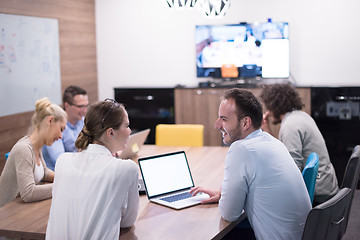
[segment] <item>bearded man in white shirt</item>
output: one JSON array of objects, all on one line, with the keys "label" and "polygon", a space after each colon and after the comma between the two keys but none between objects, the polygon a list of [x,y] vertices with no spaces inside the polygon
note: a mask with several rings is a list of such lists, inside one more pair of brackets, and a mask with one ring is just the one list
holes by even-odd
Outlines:
[{"label": "bearded man in white shirt", "polygon": [[192,189],[192,193],[205,192],[211,197],[201,203],[219,202],[221,216],[228,221],[234,221],[238,219],[244,210],[255,234],[256,239],[301,239],[306,219],[311,207],[310,199],[305,184],[301,175],[285,146],[278,140],[267,133],[261,130],[263,112],[262,105],[252,93],[246,90],[234,88],[227,91],[220,105],[217,119],[213,127],[221,131],[224,143],[230,145],[226,159],[223,184],[221,190],[215,190],[199,187]]}]

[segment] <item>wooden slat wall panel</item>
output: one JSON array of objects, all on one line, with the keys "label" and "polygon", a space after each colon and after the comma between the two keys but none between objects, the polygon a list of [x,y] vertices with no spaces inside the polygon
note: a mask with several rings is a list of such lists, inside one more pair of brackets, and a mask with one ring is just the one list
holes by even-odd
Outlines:
[{"label": "wooden slat wall panel", "polygon": [[[67,87],[72,84],[77,85],[87,90],[90,102],[98,101],[97,69],[96,54],[95,15],[95,4],[94,0],[30,0],[0,0],[0,13],[16,14],[30,16],[56,18],[59,20],[60,49],[61,71],[61,93]],[[5,163],[5,153],[9,151],[16,141],[26,134],[31,122],[32,111],[9,116],[0,117],[0,174]],[[11,106],[11,99],[9,99],[9,106]]]},{"label": "wooden slat wall panel", "polygon": [[[220,99],[227,89],[223,88],[203,88],[193,89],[177,88],[175,91],[175,117],[176,115],[175,123],[180,124],[193,124],[195,123],[204,125],[204,146],[220,146],[222,143],[222,137],[218,130],[213,128],[216,119],[218,115],[218,108],[221,101]],[[303,110],[310,114],[311,114],[311,88],[296,88],[305,105]],[[280,124],[276,125],[270,124],[270,128],[274,137],[278,137],[280,126]],[[261,88],[245,88],[252,92],[255,96],[259,97],[261,93]]]}]

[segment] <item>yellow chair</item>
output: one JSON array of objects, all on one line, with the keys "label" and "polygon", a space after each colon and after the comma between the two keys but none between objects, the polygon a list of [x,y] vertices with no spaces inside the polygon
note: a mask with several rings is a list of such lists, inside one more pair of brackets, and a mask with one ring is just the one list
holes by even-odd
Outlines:
[{"label": "yellow chair", "polygon": [[155,144],[161,146],[203,146],[203,136],[204,126],[201,124],[157,124],[155,131]]}]

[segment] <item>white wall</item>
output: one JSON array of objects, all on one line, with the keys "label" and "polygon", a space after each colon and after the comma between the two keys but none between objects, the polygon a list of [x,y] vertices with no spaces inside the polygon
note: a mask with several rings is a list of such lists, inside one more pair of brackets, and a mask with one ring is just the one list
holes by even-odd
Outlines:
[{"label": "white wall", "polygon": [[208,19],[204,17],[196,10],[188,10],[182,11],[170,9],[165,5],[165,0],[95,0],[96,10],[97,52],[99,99],[113,96],[113,87],[173,87],[178,84],[189,86],[197,86],[198,82],[205,79],[196,79],[195,50],[195,42],[194,33],[195,25],[208,24],[229,24],[243,22],[261,22],[271,18],[274,22],[279,21],[289,22],[290,39],[290,70],[293,77],[292,81],[301,86],[360,86],[360,79],[358,74],[360,67],[360,26],[360,15],[356,13],[360,8],[360,1],[356,0],[305,0],[301,1],[283,0],[255,0],[251,1],[233,0],[226,16],[221,19]]}]

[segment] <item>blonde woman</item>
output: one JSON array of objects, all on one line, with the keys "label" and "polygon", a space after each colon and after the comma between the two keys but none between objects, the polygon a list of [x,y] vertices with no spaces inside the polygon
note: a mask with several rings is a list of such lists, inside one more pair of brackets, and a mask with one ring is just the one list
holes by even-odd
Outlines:
[{"label": "blonde woman", "polygon": [[139,170],[135,161],[118,159],[115,156],[117,152],[125,149],[130,133],[128,114],[122,105],[110,99],[91,105],[86,115],[83,128],[75,144],[77,148],[83,151],[76,153],[63,153],[57,160],[55,168],[56,176],[54,181],[52,202],[46,235],[46,239],[59,239],[63,240],[70,239],[119,239],[120,227],[128,227],[134,224],[137,216],[139,200],[138,187],[138,176]]},{"label": "blonde woman", "polygon": [[62,133],[66,126],[67,116],[64,110],[59,106],[52,103],[47,97],[36,101],[36,109],[32,119],[32,126],[29,130],[29,135],[22,138],[13,146],[0,177],[0,207],[4,205],[18,196],[25,202],[31,202],[51,198],[52,190],[52,184],[39,184],[42,182],[53,182],[54,176],[54,172],[46,167],[41,150],[42,146],[46,145],[50,146],[55,141],[62,138]]}]

